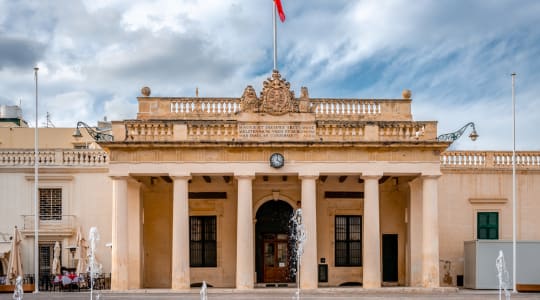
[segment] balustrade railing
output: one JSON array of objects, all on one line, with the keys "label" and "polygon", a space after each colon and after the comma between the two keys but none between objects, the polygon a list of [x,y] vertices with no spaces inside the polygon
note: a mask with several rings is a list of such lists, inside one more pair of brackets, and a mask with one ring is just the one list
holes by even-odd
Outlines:
[{"label": "balustrade railing", "polygon": [[[39,229],[43,231],[51,230],[66,231],[71,231],[75,229],[77,224],[76,223],[76,215],[59,215],[52,218],[48,215],[47,218],[43,219],[40,218],[39,223]],[[34,230],[34,222],[35,215],[22,215],[24,224],[23,230],[30,231]]]},{"label": "balustrade railing", "polygon": [[129,123],[129,122],[125,124],[126,128],[127,138],[128,141],[164,141],[171,140],[173,133],[173,123],[167,123],[161,122],[137,122]]},{"label": "balustrade railing", "polygon": [[198,124],[188,124],[188,140],[224,140],[230,140],[238,137],[238,130],[236,124],[222,123],[202,123]]},{"label": "balustrade railing", "polygon": [[411,138],[422,139],[425,131],[425,125],[417,123],[396,123],[394,124],[383,124],[379,125],[379,135],[382,140],[410,140]]},{"label": "balustrade railing", "polygon": [[346,115],[381,115],[381,102],[374,100],[370,100],[350,99],[346,100],[336,99],[313,99],[313,104],[316,105],[315,113],[319,115],[329,115],[333,116]]},{"label": "balustrade railing", "polygon": [[[503,152],[499,151],[446,151],[440,155],[441,167],[446,168],[500,168],[507,169],[512,168],[513,164],[512,159],[512,152],[508,151]],[[516,153],[516,166],[520,169],[540,169],[540,152],[526,152],[520,151]]]},{"label": "balustrade railing", "polygon": [[325,140],[325,141],[332,140],[348,141],[359,140],[363,138],[364,136],[365,129],[363,125],[350,125],[342,124],[322,123],[317,126],[316,131],[317,136]]},{"label": "balustrade railing", "polygon": [[[241,111],[241,98],[171,98],[145,97],[139,99],[139,108],[138,119],[152,120],[163,119],[198,119],[202,117],[207,119],[218,120],[225,117],[234,119],[234,115]],[[385,119],[390,120],[394,119],[405,120],[411,120],[410,104],[410,100],[396,99],[342,99],[312,98],[309,103],[318,119],[352,119],[365,118],[377,120]]]},{"label": "balustrade railing", "polygon": [[183,115],[192,113],[203,114],[219,115],[226,114],[231,114],[236,112],[240,110],[240,98],[186,98],[184,99],[170,99],[170,112],[177,115]]},{"label": "balustrade railing", "polygon": [[[39,167],[48,166],[102,166],[108,164],[108,155],[105,151],[99,150],[75,149],[66,150],[64,149],[46,149],[38,151]],[[0,150],[0,166],[34,166],[34,150]]]}]

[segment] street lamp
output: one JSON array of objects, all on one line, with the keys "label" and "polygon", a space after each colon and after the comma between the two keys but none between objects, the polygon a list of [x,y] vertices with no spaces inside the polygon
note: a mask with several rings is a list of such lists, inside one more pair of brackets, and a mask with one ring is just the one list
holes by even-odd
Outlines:
[{"label": "street lamp", "polygon": [[91,127],[87,124],[85,122],[79,121],[73,134],[72,135],[73,137],[78,138],[82,137],[81,130],[80,132],[80,127],[82,127],[86,129],[86,130],[93,139],[98,142],[112,142],[114,137],[110,134],[106,133],[106,131],[110,131],[108,129],[104,129],[94,128]]},{"label": "street lamp", "polygon": [[458,130],[454,132],[440,135],[437,138],[438,141],[453,142],[462,136],[462,135],[469,126],[472,127],[472,131],[469,135],[469,137],[472,141],[476,141],[476,140],[479,136],[477,132],[476,131],[474,122],[470,122],[468,123]]}]

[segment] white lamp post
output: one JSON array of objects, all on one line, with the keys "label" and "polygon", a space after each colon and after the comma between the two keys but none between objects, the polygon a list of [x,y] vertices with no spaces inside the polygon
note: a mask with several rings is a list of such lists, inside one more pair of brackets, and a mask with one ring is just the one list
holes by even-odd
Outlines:
[{"label": "white lamp post", "polygon": [[39,249],[38,245],[39,235],[38,231],[39,227],[39,222],[38,193],[39,186],[38,181],[38,168],[39,164],[38,145],[38,104],[38,73],[39,67],[34,67],[35,79],[35,136],[34,169],[34,208],[35,212],[34,219],[34,232],[35,236],[34,245],[34,258],[35,262],[34,267],[34,275],[35,293],[39,293]]}]

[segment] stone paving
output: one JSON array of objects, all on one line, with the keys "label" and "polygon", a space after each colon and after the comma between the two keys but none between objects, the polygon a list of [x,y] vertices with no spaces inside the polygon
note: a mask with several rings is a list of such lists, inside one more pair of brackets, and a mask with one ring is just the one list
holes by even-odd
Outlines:
[{"label": "stone paving", "polygon": [[[449,299],[453,300],[462,299],[495,299],[499,299],[498,291],[488,290],[466,290],[446,289],[426,290],[410,288],[386,288],[368,291],[360,288],[322,288],[317,290],[301,292],[301,299],[317,300],[321,299],[366,299],[370,300],[401,299]],[[200,299],[199,290],[195,289],[179,292],[174,292],[167,290],[151,289],[153,290],[138,290],[127,293],[106,291],[94,291],[94,299],[104,300],[109,299],[119,300],[136,299],[177,299],[196,300]],[[248,291],[240,291],[233,289],[208,289],[208,300],[217,299],[221,300],[238,299],[244,300],[251,299],[275,299],[279,300],[283,299],[292,300],[297,289],[289,288],[267,288]],[[87,290],[83,292],[55,292],[25,293],[23,299],[90,299],[90,294]],[[540,299],[540,293],[520,293],[511,295],[511,299]],[[6,293],[0,295],[0,299],[12,299],[12,294]],[[506,299],[503,294],[502,299]]]}]

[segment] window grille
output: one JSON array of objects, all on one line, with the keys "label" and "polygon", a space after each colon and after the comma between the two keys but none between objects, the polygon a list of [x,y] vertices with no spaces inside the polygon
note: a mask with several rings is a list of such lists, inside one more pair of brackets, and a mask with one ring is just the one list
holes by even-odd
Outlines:
[{"label": "window grille", "polygon": [[[39,246],[39,271],[40,277],[47,275],[48,277],[51,273],[52,261],[53,263],[54,248],[55,244],[53,243],[40,243]],[[60,246],[61,248],[61,243]],[[61,256],[60,259],[61,261]]]},{"label": "window grille", "polygon": [[39,204],[40,220],[62,220],[62,188],[39,188]]},{"label": "window grille", "polygon": [[362,266],[362,220],[361,216],[335,216],[335,266]]},{"label": "window grille", "polygon": [[190,219],[190,267],[217,267],[216,232],[216,216],[192,216]]}]

